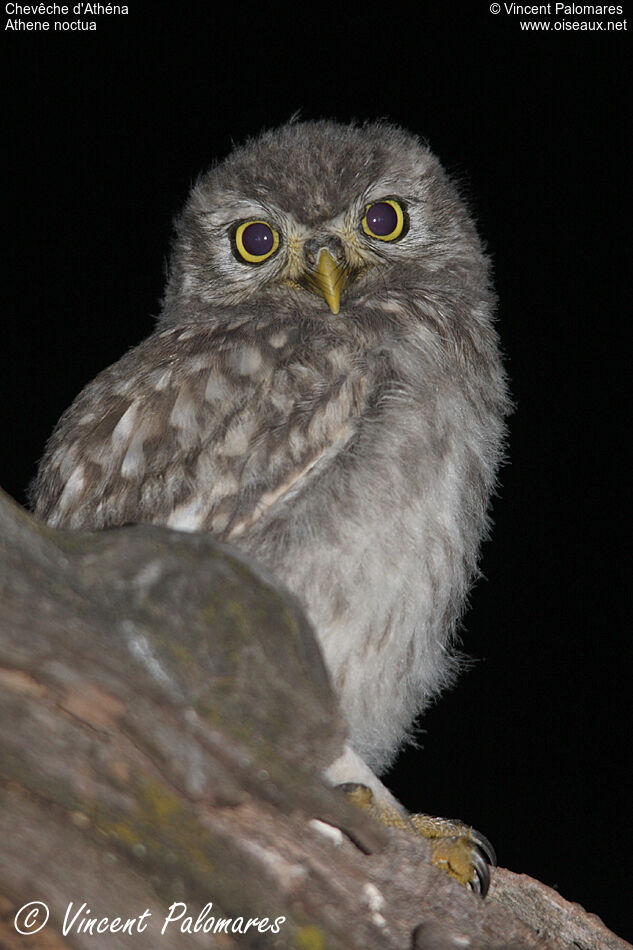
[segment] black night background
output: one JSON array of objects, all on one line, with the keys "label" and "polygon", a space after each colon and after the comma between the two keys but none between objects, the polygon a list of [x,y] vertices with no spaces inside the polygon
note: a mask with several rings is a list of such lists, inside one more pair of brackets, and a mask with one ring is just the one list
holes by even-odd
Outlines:
[{"label": "black night background", "polygon": [[631,725],[629,565],[625,550],[629,471],[623,452],[631,432],[627,393],[630,370],[630,222],[628,138],[630,29],[610,32],[521,31],[519,16],[491,13],[488,2],[399,4],[376,8],[352,4],[291,6],[233,4],[228,11],[202,2],[157,6],[130,0],[128,16],[99,16],[97,32],[47,33],[4,31],[5,249],[2,362],[0,485],[21,503],[52,425],[86,382],[151,331],[162,289],[172,222],[197,174],[245,137],[286,120],[299,109],[303,118],[388,118],[423,136],[467,192],[494,262],[499,303],[499,326],[516,406],[491,537],[483,548],[482,579],[474,590],[461,637],[473,666],[422,720],[419,747],[403,753],[388,782],[408,808],[467,820],[492,839],[502,866],[534,876],[601,917],[618,935],[631,938],[633,927],[625,901],[631,856]]}]

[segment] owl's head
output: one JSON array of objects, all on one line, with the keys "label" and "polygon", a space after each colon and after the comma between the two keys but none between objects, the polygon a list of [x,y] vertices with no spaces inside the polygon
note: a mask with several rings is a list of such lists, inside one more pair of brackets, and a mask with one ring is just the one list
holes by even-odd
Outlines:
[{"label": "owl's head", "polygon": [[384,121],[349,126],[326,120],[291,123],[246,142],[199,179],[176,226],[176,235],[161,322],[166,325],[193,320],[222,321],[223,309],[252,304],[274,306],[278,314],[343,314],[361,304],[393,304],[399,294],[436,297],[437,285],[447,290],[462,279],[487,285],[485,259],[473,224],[455,189],[431,152],[414,136]]}]

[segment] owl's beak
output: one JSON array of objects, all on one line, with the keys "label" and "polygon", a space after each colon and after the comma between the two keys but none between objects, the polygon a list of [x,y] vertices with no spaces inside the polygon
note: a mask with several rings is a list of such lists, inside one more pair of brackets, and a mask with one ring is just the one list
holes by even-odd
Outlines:
[{"label": "owl's beak", "polygon": [[338,314],[340,307],[340,297],[347,280],[347,272],[345,267],[335,261],[327,249],[322,248],[319,257],[317,267],[306,275],[307,282],[311,289],[322,296],[329,306],[333,314]]}]

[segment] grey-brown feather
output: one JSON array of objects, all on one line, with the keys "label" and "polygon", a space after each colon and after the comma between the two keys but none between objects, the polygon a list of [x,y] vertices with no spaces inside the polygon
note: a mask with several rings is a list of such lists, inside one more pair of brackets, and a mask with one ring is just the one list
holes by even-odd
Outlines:
[{"label": "grey-brown feather", "polygon": [[[415,137],[385,122],[356,126],[317,122],[291,124],[245,144],[199,180],[177,225],[170,275],[157,331],[88,385],[61,419],[48,444],[33,491],[34,510],[53,525],[72,528],[99,528],[130,522],[151,522],[212,532],[263,561],[301,599],[317,633],[349,724],[351,745],[374,771],[384,770],[407,735],[415,716],[450,678],[455,664],[449,645],[476,570],[479,545],[487,526],[487,507],[501,453],[508,399],[492,317],[494,305],[487,260],[469,213],[436,159]],[[342,229],[356,227],[366,202],[397,194],[406,204],[411,224],[405,237],[392,245],[363,246],[364,262],[344,291],[340,312],[334,316],[323,299],[288,280],[290,238],[267,266],[248,267],[234,260],[228,233],[234,220],[265,215],[285,235],[323,233],[335,218]]]}]

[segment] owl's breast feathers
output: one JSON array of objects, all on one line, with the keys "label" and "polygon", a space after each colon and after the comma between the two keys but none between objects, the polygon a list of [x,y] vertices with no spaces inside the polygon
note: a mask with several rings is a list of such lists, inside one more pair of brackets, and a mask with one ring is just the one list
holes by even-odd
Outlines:
[{"label": "owl's breast feathers", "polygon": [[354,350],[352,342],[312,341],[308,353],[295,330],[274,328],[263,331],[239,327],[228,333],[193,325],[155,333],[88,385],[60,421],[48,445],[35,486],[36,512],[56,527],[99,528],[134,522],[154,522],[185,530],[206,530],[227,541],[237,538],[306,483],[310,473],[343,449],[353,436],[371,387],[371,366]]}]

